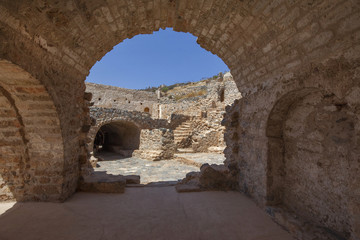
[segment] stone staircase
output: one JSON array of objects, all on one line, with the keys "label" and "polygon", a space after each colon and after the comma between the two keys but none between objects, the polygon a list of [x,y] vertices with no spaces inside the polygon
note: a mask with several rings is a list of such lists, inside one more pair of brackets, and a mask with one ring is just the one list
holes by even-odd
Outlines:
[{"label": "stone staircase", "polygon": [[174,130],[174,140],[175,144],[179,143],[184,139],[189,136],[192,132],[192,124],[190,120],[184,122],[180,125]]}]

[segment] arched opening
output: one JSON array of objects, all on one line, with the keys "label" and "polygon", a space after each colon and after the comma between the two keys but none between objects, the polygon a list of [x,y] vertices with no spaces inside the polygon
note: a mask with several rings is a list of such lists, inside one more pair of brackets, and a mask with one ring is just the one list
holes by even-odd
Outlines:
[{"label": "arched opening", "polygon": [[101,126],[96,135],[93,146],[94,150],[96,156],[100,156],[104,157],[106,154],[109,155],[109,153],[114,153],[122,157],[131,157],[134,150],[139,149],[140,139],[140,130],[134,123],[128,122],[119,122],[115,121]]},{"label": "arched opening", "polygon": [[[185,177],[189,171],[199,171],[199,167],[205,163],[216,164],[223,164],[224,158],[223,151],[225,147],[224,135],[224,128],[221,124],[226,105],[230,104],[236,99],[241,97],[231,74],[227,73],[228,78],[224,80],[223,73],[214,72],[228,67],[218,57],[206,51],[196,44],[196,38],[188,33],[178,33],[166,28],[151,35],[137,36],[118,45],[93,67],[86,83],[86,92],[92,92],[94,99],[91,109],[91,116],[99,122],[108,122],[116,116],[127,118],[131,116],[141,126],[139,150],[133,155],[124,153],[122,157],[134,157],[133,164],[138,163],[137,169],[141,169],[141,182],[167,180],[176,181]],[[114,141],[110,144],[109,128],[108,124],[101,127],[96,135],[93,147],[90,151],[96,152],[105,151],[114,151],[113,147]],[[168,175],[154,171],[147,166],[151,165],[145,161],[141,162],[138,158],[153,161],[152,165],[158,164],[160,170],[164,164],[156,161],[167,161]],[[127,160],[121,159],[117,168],[122,169],[131,169],[125,166]],[[128,80],[127,85],[136,89],[128,89],[121,85],[122,77]],[[224,102],[225,88],[232,94],[227,103]],[[114,97],[124,100],[129,104],[115,104]],[[113,109],[111,114],[101,114],[102,110],[110,107]],[[105,82],[114,86],[104,85],[102,74],[113,82]],[[123,68],[120,73],[114,72],[112,77],[109,65],[116,70]],[[189,77],[195,72],[197,67],[202,69],[197,73],[199,78]],[[147,79],[162,80],[163,82],[149,83]],[[107,164],[99,163],[99,170],[108,171],[103,167]],[[150,113],[151,108],[151,119],[146,119],[143,113]],[[125,58],[118,53],[129,53],[133,53]],[[141,85],[133,85],[138,81],[146,81]],[[93,130],[90,130],[89,138],[94,137]],[[129,65],[128,62],[135,62],[139,65],[133,64]],[[204,74],[208,74],[209,78],[203,78]],[[118,173],[125,175],[128,171]],[[148,86],[155,83],[159,86]],[[179,38],[185,40],[176,42]],[[152,58],[151,62],[144,60]],[[103,101],[96,101],[100,97]],[[161,64],[155,61],[166,62]],[[174,43],[178,48],[173,48]],[[221,88],[223,93],[218,93]],[[184,72],[184,68],[190,69]],[[139,78],[136,74],[142,74]],[[219,76],[223,80],[219,82]],[[98,153],[94,155],[101,157]],[[165,70],[162,66],[167,66]],[[116,141],[120,141],[120,136]]]},{"label": "arched opening", "polygon": [[281,207],[287,211],[295,212],[305,221],[309,221],[326,229],[330,229],[333,235],[349,239],[351,230],[351,214],[346,206],[353,201],[345,197],[348,193],[344,186],[352,183],[352,174],[344,174],[345,172],[349,173],[349,166],[355,166],[356,159],[351,152],[356,148],[356,126],[359,121],[354,114],[354,109],[350,108],[344,100],[340,100],[333,94],[326,93],[317,89],[308,88],[290,92],[277,101],[269,117],[267,127],[268,146],[267,187],[267,199],[269,205]]}]

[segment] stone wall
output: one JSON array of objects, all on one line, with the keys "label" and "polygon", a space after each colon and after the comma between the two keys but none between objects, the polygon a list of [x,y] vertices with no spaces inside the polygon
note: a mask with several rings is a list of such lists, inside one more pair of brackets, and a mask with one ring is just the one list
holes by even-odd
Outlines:
[{"label": "stone wall", "polygon": [[[159,122],[147,119],[148,115],[143,115],[136,111],[138,105],[129,104],[122,105],[117,96],[124,94],[129,99],[136,99],[144,103],[149,101],[148,95],[153,96],[153,93],[142,91],[126,89],[102,85],[92,84],[87,84],[87,90],[92,90],[94,106],[91,109],[90,115],[99,122],[105,122],[110,123],[114,117],[118,115],[136,123],[142,128],[154,128],[163,127],[175,130],[180,125],[184,122],[190,120],[192,124],[192,132],[189,136],[193,143],[191,147],[196,152],[209,152],[209,147],[213,147],[216,152],[221,152],[225,147],[225,143],[223,139],[224,129],[221,125],[221,121],[225,112],[225,106],[232,103],[236,99],[241,98],[241,95],[236,86],[231,74],[229,72],[224,75],[219,74],[218,78],[208,79],[197,82],[187,83],[170,90],[164,95],[160,97],[157,104],[153,104],[153,113],[150,117],[154,119],[160,118]],[[104,103],[110,103],[116,107],[111,110],[114,114],[103,116],[103,110],[108,108],[99,108],[95,106],[105,106]],[[94,133],[90,133],[89,138],[94,137]],[[201,90],[201,96],[192,96],[199,93]],[[129,112],[121,112],[121,110],[129,110]],[[128,113],[132,117],[125,117]],[[118,121],[117,118],[112,121]],[[134,93],[133,97],[129,96]],[[117,113],[115,109],[119,109]],[[169,124],[165,124],[167,120]],[[149,123],[153,124],[150,127]],[[159,125],[160,122],[164,124]]]},{"label": "stone wall", "polygon": [[[157,117],[164,119],[171,119],[171,114],[180,114],[195,117],[199,117],[203,114],[214,109],[218,109],[224,111],[226,105],[232,104],[235,99],[241,98],[241,94],[237,88],[231,74],[227,72],[224,77],[220,77],[215,79],[209,79],[184,85],[184,86],[177,87],[167,93],[167,95],[160,98],[159,106],[161,109],[161,115]],[[201,95],[192,97],[190,94],[199,94]],[[175,99],[180,96],[184,97],[182,98],[178,100]],[[184,96],[191,96],[191,97],[186,97]]]},{"label": "stone wall", "polygon": [[157,97],[155,93],[146,91],[128,89],[117,87],[99,84],[92,83],[86,82],[86,91],[92,93],[94,98],[92,98],[95,107],[110,108],[128,110],[130,111],[147,112],[151,114],[153,111],[157,112]]},{"label": "stone wall", "polygon": [[[306,69],[286,85],[277,85],[267,91],[263,91],[236,102],[233,106],[228,108],[224,123],[227,129],[225,136],[227,147],[225,151],[226,157],[226,165],[240,169],[239,180],[239,189],[257,200],[259,204],[278,207],[297,215],[298,226],[292,229],[296,232],[303,223],[309,222],[320,231],[324,229],[332,233],[325,235],[322,239],[350,238],[356,229],[357,215],[359,208],[358,194],[359,178],[356,173],[359,169],[359,93],[359,82],[355,72],[359,71],[358,63],[343,60],[341,61],[331,61]],[[294,233],[300,237],[301,233]]]},{"label": "stone wall", "polygon": [[0,200],[16,200],[20,201],[29,200],[55,200],[61,198],[64,179],[62,175],[64,154],[63,143],[58,115],[56,109],[52,100],[44,86],[36,79],[19,67],[7,61],[0,61],[0,148]]},{"label": "stone wall", "polygon": [[107,124],[101,126],[101,127],[98,131],[94,141],[95,148],[96,152],[101,150],[105,150],[118,153],[124,157],[129,157],[135,149],[139,149],[140,139],[140,128],[132,122],[117,120],[119,121],[113,121]]},{"label": "stone wall", "polygon": [[135,151],[133,156],[155,161],[159,160],[170,159],[173,157],[176,150],[176,146],[174,142],[174,136],[172,130],[163,128],[158,129],[151,129],[153,130],[145,129],[141,130],[140,139],[140,149]]},{"label": "stone wall", "polygon": [[[348,177],[348,168],[357,163],[352,155],[357,147],[355,128],[359,129],[359,122],[345,102],[340,101],[335,97],[316,92],[306,96],[290,107],[283,128],[284,153],[282,166],[278,167],[285,173],[281,187],[283,204],[293,212],[297,212],[306,219],[310,219],[317,224],[342,233],[349,233],[350,219],[347,209],[347,201],[346,197],[348,189],[344,187],[351,181]],[[268,151],[280,151],[274,145],[274,149]]]},{"label": "stone wall", "polygon": [[135,111],[131,111],[120,109],[108,108],[90,107],[90,115],[95,121],[94,125],[90,129],[87,136],[87,148],[89,152],[93,152],[93,147],[95,136],[102,126],[112,123],[121,122],[133,123],[140,129],[168,128],[170,127],[168,121],[160,119],[154,119],[147,113]]}]

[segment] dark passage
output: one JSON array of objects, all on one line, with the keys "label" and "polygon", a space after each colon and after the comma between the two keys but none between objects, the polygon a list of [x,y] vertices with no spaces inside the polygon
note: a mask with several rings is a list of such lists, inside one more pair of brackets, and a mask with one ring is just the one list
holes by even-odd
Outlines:
[{"label": "dark passage", "polygon": [[95,138],[94,143],[94,153],[98,154],[106,152],[112,152],[118,153],[123,157],[131,157],[134,150],[139,149],[140,139],[140,129],[133,123],[123,121],[125,122],[113,122],[102,126],[99,130]]}]

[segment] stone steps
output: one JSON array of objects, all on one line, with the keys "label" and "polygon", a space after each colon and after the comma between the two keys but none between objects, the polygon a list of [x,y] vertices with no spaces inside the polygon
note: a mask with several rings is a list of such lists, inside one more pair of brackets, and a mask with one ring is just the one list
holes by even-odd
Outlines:
[{"label": "stone steps", "polygon": [[183,132],[174,134],[174,137],[182,137],[187,136],[191,134],[190,130],[189,132]]},{"label": "stone steps", "polygon": [[191,126],[189,127],[183,128],[185,127],[178,128],[175,130],[180,131],[189,131],[191,128]]},{"label": "stone steps", "polygon": [[174,130],[174,142],[177,143],[181,142],[184,139],[190,135],[191,135],[192,131],[192,124],[189,120],[185,122],[184,122],[180,125]]}]

